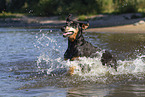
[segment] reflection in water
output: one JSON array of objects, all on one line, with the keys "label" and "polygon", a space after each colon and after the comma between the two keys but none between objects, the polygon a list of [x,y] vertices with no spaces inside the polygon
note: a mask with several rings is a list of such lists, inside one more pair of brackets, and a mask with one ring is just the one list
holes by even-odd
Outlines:
[{"label": "reflection in water", "polygon": [[134,84],[130,83],[126,83],[125,85],[123,84],[118,86],[116,85],[102,85],[90,87],[86,86],[88,87],[73,88],[69,89],[68,92],[67,96],[70,97],[70,96],[75,97],[81,96],[94,97],[144,97],[145,95],[145,85],[142,84],[144,83]]},{"label": "reflection in water", "polygon": [[87,87],[73,88],[69,89],[68,92],[67,96],[70,97],[78,97],[82,96],[91,97],[103,97],[109,94],[110,91],[115,90],[112,88],[108,88],[108,87],[104,85],[103,87],[103,85],[98,87],[95,86],[91,87],[93,86],[88,87],[87,85]]},{"label": "reflection in water", "polygon": [[116,88],[112,91],[109,93],[110,94],[105,97],[144,97],[145,95],[145,85],[139,84],[124,84],[126,85],[122,85]]}]

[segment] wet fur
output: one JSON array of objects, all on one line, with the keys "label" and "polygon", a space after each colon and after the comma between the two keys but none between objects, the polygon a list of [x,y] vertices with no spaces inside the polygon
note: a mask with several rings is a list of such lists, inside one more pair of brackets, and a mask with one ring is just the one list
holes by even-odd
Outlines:
[{"label": "wet fur", "polygon": [[85,40],[82,34],[82,29],[80,28],[76,37],[75,40],[71,41],[70,37],[69,39],[68,37],[68,47],[64,55],[65,60],[66,59],[70,59],[71,60],[75,57],[84,57],[82,56],[88,57],[92,55],[94,53],[98,51],[96,50],[100,50],[96,47],[95,47],[90,43]]}]

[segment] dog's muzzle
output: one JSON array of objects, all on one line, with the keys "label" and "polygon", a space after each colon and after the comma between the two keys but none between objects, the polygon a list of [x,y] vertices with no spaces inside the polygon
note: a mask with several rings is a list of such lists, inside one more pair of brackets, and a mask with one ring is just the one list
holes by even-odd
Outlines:
[{"label": "dog's muzzle", "polygon": [[61,30],[63,33],[63,37],[68,37],[74,34],[74,31],[67,31],[66,33],[65,28],[66,27],[62,27]]}]

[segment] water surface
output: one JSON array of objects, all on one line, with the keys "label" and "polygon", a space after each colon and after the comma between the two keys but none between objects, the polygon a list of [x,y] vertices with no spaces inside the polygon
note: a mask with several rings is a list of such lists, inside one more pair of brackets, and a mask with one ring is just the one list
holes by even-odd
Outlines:
[{"label": "water surface", "polygon": [[[145,96],[145,38],[145,34],[141,33],[105,33],[94,32],[84,33],[86,40],[90,42],[94,45],[102,49],[102,51],[96,53],[99,57],[92,58],[88,58],[84,57],[79,59],[79,61],[63,61],[63,55],[67,48],[67,39],[62,37],[62,33],[58,30],[54,29],[28,29],[6,28],[0,28],[0,88],[0,96],[8,97],[13,96],[25,96],[29,97],[33,96],[46,97],[44,96],[53,97],[78,96],[82,96],[115,97],[128,97]],[[109,67],[102,66],[100,60],[101,55],[105,48],[116,56],[118,65],[117,72],[113,69]],[[73,76],[66,76],[65,71],[72,65],[76,67],[75,71]],[[81,72],[80,64],[89,66],[90,71]],[[51,75],[51,71],[59,71],[60,74]]]}]

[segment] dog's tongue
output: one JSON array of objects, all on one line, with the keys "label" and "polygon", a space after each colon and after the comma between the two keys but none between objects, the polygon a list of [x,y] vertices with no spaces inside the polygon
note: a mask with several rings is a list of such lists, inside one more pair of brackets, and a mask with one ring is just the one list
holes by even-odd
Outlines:
[{"label": "dog's tongue", "polygon": [[67,37],[68,35],[72,35],[74,33],[72,32],[67,32],[62,34],[64,35],[62,36]]}]

